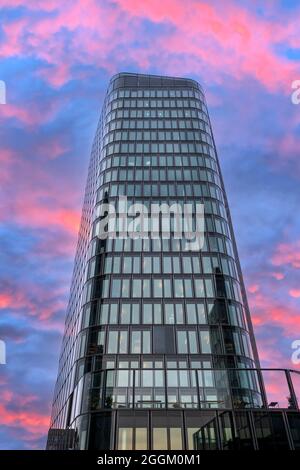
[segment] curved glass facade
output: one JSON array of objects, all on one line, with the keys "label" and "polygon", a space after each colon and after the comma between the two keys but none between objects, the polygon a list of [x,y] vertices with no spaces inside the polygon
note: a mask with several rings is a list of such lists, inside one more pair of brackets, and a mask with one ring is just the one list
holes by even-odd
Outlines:
[{"label": "curved glass facade", "polygon": [[[149,448],[149,413],[151,409],[151,447],[158,448],[154,442],[165,442],[165,448],[182,448],[182,424],[176,425],[181,410],[186,410],[192,421],[192,409],[197,410],[200,421],[213,408],[219,410],[237,407],[246,402],[251,408],[262,407],[263,401],[260,378],[254,370],[241,377],[236,369],[256,369],[259,364],[229,211],[204,94],[198,82],[188,79],[122,73],[113,77],[108,88],[92,149],[65,331],[54,397],[51,430],[64,430],[79,448]],[[99,228],[104,217],[103,204],[112,204],[121,213],[120,199],[125,197],[129,206],[138,203],[152,211],[152,204],[190,205],[194,212],[197,202],[204,205],[204,241],[200,250],[190,250],[186,238],[165,237],[159,224],[154,237],[99,238]],[[201,427],[194,423],[184,441],[189,440],[188,449],[198,441],[190,436]],[[175,424],[164,429],[159,423],[167,419]],[[122,425],[122,419],[134,421],[134,426]]]}]

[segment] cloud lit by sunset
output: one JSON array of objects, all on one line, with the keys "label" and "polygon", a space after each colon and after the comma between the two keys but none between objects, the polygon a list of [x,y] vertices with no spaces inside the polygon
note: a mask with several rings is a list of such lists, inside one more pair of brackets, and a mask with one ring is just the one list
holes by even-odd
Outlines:
[{"label": "cloud lit by sunset", "polygon": [[291,362],[291,343],[300,337],[300,221],[299,217],[300,181],[299,145],[300,141],[300,107],[291,103],[291,82],[300,77],[299,1],[260,2],[180,0],[73,0],[27,0],[0,0],[0,79],[6,82],[8,103],[0,106],[0,234],[1,238],[0,307],[0,339],[7,338],[7,367],[0,366],[0,447],[4,449],[43,449],[45,444],[72,272],[91,145],[108,81],[113,74],[122,71],[191,77],[202,84],[206,95],[232,216],[261,362],[263,366],[297,368]]}]

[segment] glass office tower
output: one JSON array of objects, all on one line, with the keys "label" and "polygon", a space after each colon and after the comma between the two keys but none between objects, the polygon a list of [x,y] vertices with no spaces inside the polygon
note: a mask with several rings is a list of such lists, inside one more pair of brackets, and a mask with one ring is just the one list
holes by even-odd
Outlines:
[{"label": "glass office tower", "polygon": [[[286,375],[289,398],[289,418],[281,409],[271,414],[259,361],[223,182],[204,95],[201,86],[191,79],[120,73],[110,80],[92,150],[74,270],[48,441],[48,449],[169,449],[260,448],[270,445],[295,449],[298,440],[292,441],[287,422],[296,430],[299,423],[298,404],[290,375]],[[136,231],[136,236],[99,236],[99,226],[108,213],[102,204],[111,204],[120,215],[124,208],[120,202],[126,196],[128,208],[137,202],[152,212],[152,204],[182,205],[191,204],[194,223],[196,203],[204,204],[205,231],[201,249],[191,249],[186,237],[165,236],[160,220],[154,236]],[[257,439],[266,428],[268,438],[276,427],[276,440]]]}]

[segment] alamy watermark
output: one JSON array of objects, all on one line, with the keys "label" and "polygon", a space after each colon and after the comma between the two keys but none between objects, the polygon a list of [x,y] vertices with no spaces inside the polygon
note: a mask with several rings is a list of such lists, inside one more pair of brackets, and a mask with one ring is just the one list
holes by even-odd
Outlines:
[{"label": "alamy watermark", "polygon": [[165,239],[184,239],[186,244],[186,249],[191,251],[200,250],[204,247],[204,203],[187,203],[181,204],[175,203],[170,205],[166,203],[152,203],[148,205],[138,203],[128,204],[127,196],[120,196],[116,204],[110,203],[103,203],[97,206],[94,218],[99,219],[95,226],[95,236],[102,240],[111,238],[127,239],[125,238],[138,239],[156,239],[160,238]]},{"label": "alamy watermark", "polygon": [[4,81],[2,80],[0,80],[0,104],[6,104],[6,85]]},{"label": "alamy watermark", "polygon": [[0,340],[0,365],[5,365],[6,363],[6,345],[4,341],[2,340]]},{"label": "alamy watermark", "polygon": [[294,90],[291,95],[291,100],[293,104],[298,105],[300,102],[300,79],[296,80],[294,80],[291,85],[292,90]]},{"label": "alamy watermark", "polygon": [[291,345],[291,348],[294,350],[296,350],[292,353],[291,360],[294,365],[296,365],[300,364],[300,339],[298,340],[294,340]]}]

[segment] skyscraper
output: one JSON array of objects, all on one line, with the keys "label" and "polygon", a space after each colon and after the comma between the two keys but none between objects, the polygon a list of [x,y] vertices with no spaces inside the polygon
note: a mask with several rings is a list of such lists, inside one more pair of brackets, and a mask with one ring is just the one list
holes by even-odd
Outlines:
[{"label": "skyscraper", "polygon": [[[47,448],[111,449],[186,449],[292,447],[300,446],[300,441],[293,441],[287,428],[296,429],[300,426],[297,402],[291,374],[284,371],[289,395],[289,413],[271,409],[259,360],[226,196],[205,99],[201,86],[191,79],[122,73],[111,78],[92,149],[89,171],[57,382]],[[176,217],[169,216],[171,231],[167,234],[161,215],[154,215],[154,204],[185,209],[188,204],[192,211],[190,219],[194,225],[197,220],[196,206],[199,202],[204,208],[204,232],[201,245],[195,248],[184,234],[180,237],[175,234]],[[119,216],[126,214],[133,229],[130,237],[119,217],[115,233],[106,225],[104,237],[103,224],[110,212],[109,204]],[[130,211],[135,203],[147,209],[151,226],[157,227],[149,234],[151,228],[132,223],[141,209]]]}]

